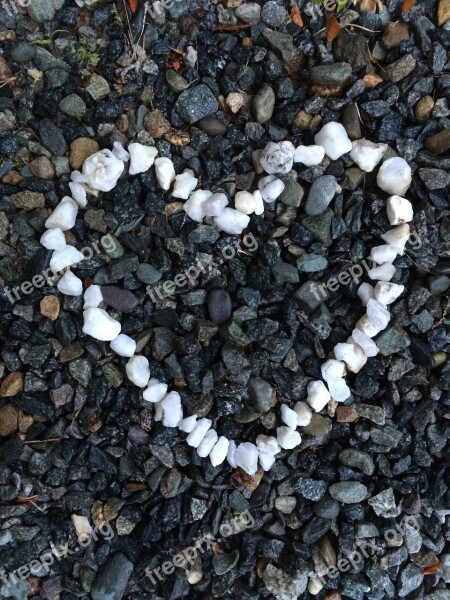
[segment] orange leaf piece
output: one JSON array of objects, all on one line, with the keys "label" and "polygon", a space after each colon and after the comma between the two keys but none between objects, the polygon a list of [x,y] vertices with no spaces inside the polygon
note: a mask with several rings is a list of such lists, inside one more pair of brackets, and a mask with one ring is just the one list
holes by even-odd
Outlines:
[{"label": "orange leaf piece", "polygon": [[135,13],[137,11],[138,5],[138,0],[128,0],[130,8],[132,12],[133,13]]},{"label": "orange leaf piece", "polygon": [[409,12],[413,7],[416,3],[416,0],[403,0],[402,5],[402,12],[405,13]]},{"label": "orange leaf piece", "polygon": [[340,32],[340,26],[338,21],[335,15],[331,13],[326,13],[326,27],[327,41],[330,42],[334,40],[338,36]]},{"label": "orange leaf piece", "polygon": [[440,561],[438,561],[438,562],[431,566],[427,567],[423,570],[423,574],[426,575],[430,575],[435,573],[440,569],[442,565]]},{"label": "orange leaf piece", "polygon": [[296,1],[294,0],[294,2],[290,15],[293,22],[301,28],[304,25],[299,7]]}]

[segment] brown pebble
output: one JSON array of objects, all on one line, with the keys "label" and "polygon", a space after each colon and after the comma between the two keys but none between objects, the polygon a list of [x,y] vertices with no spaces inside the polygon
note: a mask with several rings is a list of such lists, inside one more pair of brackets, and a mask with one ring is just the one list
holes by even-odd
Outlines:
[{"label": "brown pebble", "polygon": [[366,88],[373,88],[383,82],[383,78],[377,74],[373,73],[367,73],[363,78],[363,82]]},{"label": "brown pebble", "polygon": [[15,185],[22,181],[23,177],[22,175],[15,170],[12,170],[6,174],[2,179],[2,183],[8,184],[11,185]]},{"label": "brown pebble", "polygon": [[341,85],[335,86],[328,86],[316,83],[311,85],[311,93],[314,95],[330,97],[338,97],[341,93],[342,87]]},{"label": "brown pebble", "polygon": [[58,318],[60,311],[60,303],[58,298],[52,294],[41,299],[40,306],[40,311],[42,315],[48,318],[52,321],[54,321]]},{"label": "brown pebble", "polygon": [[99,150],[99,144],[94,140],[90,138],[82,137],[75,140],[71,143],[70,150],[70,164],[73,169],[80,169],[87,158]]},{"label": "brown pebble", "polygon": [[415,116],[418,123],[425,123],[430,117],[432,111],[434,107],[434,101],[432,97],[428,95],[421,97],[415,106]]},{"label": "brown pebble", "polygon": [[197,125],[202,131],[210,136],[217,136],[224,135],[227,129],[225,125],[218,119],[211,116],[208,116],[198,121]]},{"label": "brown pebble", "polygon": [[392,82],[397,83],[405,78],[415,69],[416,65],[416,59],[410,54],[406,54],[397,60],[393,62],[386,67],[386,71],[388,75]]},{"label": "brown pebble", "polygon": [[179,130],[172,130],[165,134],[164,138],[172,145],[177,147],[181,147],[185,146],[190,143],[190,136],[188,132]]},{"label": "brown pebble", "polygon": [[23,391],[24,377],[24,373],[20,372],[12,372],[4,379],[0,387],[0,397],[13,397],[19,394]]},{"label": "brown pebble", "polygon": [[293,125],[298,128],[302,130],[308,130],[310,126],[313,116],[309,114],[302,110],[300,110],[295,116],[293,120]]},{"label": "brown pebble", "polygon": [[12,404],[8,404],[0,408],[0,437],[6,437],[11,435],[15,433],[17,429],[18,423],[18,411]]},{"label": "brown pebble", "polygon": [[159,109],[155,109],[146,116],[144,120],[144,125],[146,130],[152,137],[157,138],[161,138],[171,129],[171,125],[164,115]]},{"label": "brown pebble", "polygon": [[29,165],[31,171],[33,175],[41,179],[49,180],[53,179],[55,175],[55,171],[53,166],[49,159],[44,156],[40,156],[32,161]]},{"label": "brown pebble", "polygon": [[337,422],[348,423],[353,422],[357,420],[359,416],[357,412],[353,407],[349,406],[338,406],[336,409],[336,418]]},{"label": "brown pebble", "polygon": [[444,130],[428,138],[425,142],[425,147],[431,152],[438,155],[442,154],[450,149],[450,129],[444,129]]},{"label": "brown pebble", "polygon": [[399,21],[397,22],[393,22],[387,23],[383,30],[381,38],[381,43],[386,49],[390,49],[398,47],[402,41],[406,41],[409,40],[409,30],[408,25]]},{"label": "brown pebble", "polygon": [[241,468],[237,468],[232,475],[233,479],[248,490],[252,491],[256,490],[259,485],[264,474],[264,472],[260,465],[258,466],[258,470],[253,476],[249,475],[243,470]]},{"label": "brown pebble", "polygon": [[450,0],[439,0],[438,10],[437,13],[437,17],[438,25],[441,26],[445,24],[449,19],[450,21]]},{"label": "brown pebble", "polygon": [[332,592],[323,598],[323,600],[341,600],[341,595],[338,591],[334,591]]}]

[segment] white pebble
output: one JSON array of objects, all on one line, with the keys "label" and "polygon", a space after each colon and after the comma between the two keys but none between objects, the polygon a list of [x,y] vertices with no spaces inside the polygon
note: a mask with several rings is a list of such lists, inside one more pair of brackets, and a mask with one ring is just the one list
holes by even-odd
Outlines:
[{"label": "white pebble", "polygon": [[361,330],[367,337],[372,338],[376,336],[381,330],[381,328],[377,327],[371,322],[366,313],[357,321],[355,327]]},{"label": "white pebble", "polygon": [[331,397],[337,402],[343,402],[348,399],[351,395],[350,389],[343,378],[336,379],[330,380],[327,384]]},{"label": "white pebble", "polygon": [[159,422],[163,420],[163,414],[164,416],[163,409],[161,403],[157,403],[153,406],[155,406],[155,410],[154,417],[155,422]]},{"label": "white pebble", "polygon": [[391,245],[396,249],[398,254],[402,256],[404,253],[406,244],[410,236],[410,226],[407,224],[402,224],[382,234],[381,237],[386,243]]},{"label": "white pebble", "polygon": [[264,201],[268,203],[273,203],[281,195],[284,190],[285,186],[284,182],[277,178],[273,175],[269,175],[259,180],[258,185],[259,190]]},{"label": "white pebble", "polygon": [[190,433],[194,428],[196,424],[197,420],[197,416],[195,413],[194,415],[187,417],[183,419],[182,420],[178,426],[178,428],[182,431],[186,433]]},{"label": "white pebble", "polygon": [[73,182],[69,182],[69,187],[71,191],[72,197],[78,205],[79,207],[84,208],[87,206],[87,194],[85,188],[79,183]]},{"label": "white pebble", "polygon": [[382,330],[386,328],[390,320],[391,316],[389,312],[385,306],[378,301],[371,299],[367,305],[367,315],[369,319],[373,326],[378,328]]},{"label": "white pebble", "polygon": [[197,51],[192,47],[194,46],[189,45],[186,52],[184,56],[185,60],[191,68],[194,68],[196,64],[198,59],[198,55]]},{"label": "white pebble", "polygon": [[80,252],[73,246],[67,245],[60,250],[55,250],[52,254],[49,265],[50,265],[50,268],[56,271],[61,271],[66,268],[74,265],[84,260],[84,255]]},{"label": "white pebble", "polygon": [[206,458],[210,453],[214,447],[217,442],[218,438],[218,434],[214,429],[210,429],[205,436],[200,444],[197,449],[197,454],[202,458]]},{"label": "white pebble", "polygon": [[289,427],[285,426],[277,427],[277,440],[281,448],[289,450],[294,448],[301,443],[301,437],[299,433],[293,429]]},{"label": "white pebble", "polygon": [[187,200],[192,192],[194,191],[198,183],[198,179],[194,177],[191,173],[186,171],[186,172],[176,176],[172,193],[172,197]]},{"label": "white pebble", "polygon": [[186,439],[187,444],[192,447],[197,448],[200,444],[209,429],[211,428],[212,423],[211,419],[203,418],[196,423],[192,431],[191,431]]},{"label": "white pebble", "polygon": [[62,200],[47,219],[44,226],[49,229],[59,229],[62,231],[67,231],[73,228],[75,224],[78,211],[78,204],[73,199],[66,196]]},{"label": "white pebble", "polygon": [[357,294],[361,301],[364,307],[365,306],[366,306],[369,299],[375,297],[374,294],[374,288],[371,284],[363,282],[360,286],[357,291]]},{"label": "white pebble", "polygon": [[57,228],[49,229],[42,235],[40,239],[40,243],[46,248],[50,250],[62,250],[66,246],[66,242],[64,234],[62,230]]},{"label": "white pebble", "polygon": [[395,274],[396,269],[395,266],[389,263],[385,263],[369,270],[368,273],[369,278],[376,281],[390,281]]},{"label": "white pebble", "polygon": [[237,466],[235,459],[236,452],[237,448],[235,443],[234,440],[230,440],[227,455],[227,461],[230,466],[235,469]]},{"label": "white pebble", "polygon": [[381,160],[389,145],[382,143],[374,143],[364,138],[352,142],[352,149],[350,153],[350,157],[358,166],[362,170],[366,172],[372,172]]},{"label": "white pebble", "polygon": [[83,293],[83,285],[81,280],[77,277],[70,271],[66,271],[62,278],[59,281],[57,285],[57,289],[62,293],[66,295],[73,296],[81,296]]},{"label": "white pebble", "polygon": [[209,456],[212,466],[215,467],[223,463],[226,459],[229,447],[229,441],[225,436],[220,436],[214,447],[209,454]]},{"label": "white pebble", "polygon": [[205,210],[205,202],[212,197],[211,191],[199,189],[192,193],[187,201],[184,203],[183,208],[187,215],[193,220],[201,224],[206,215]]},{"label": "white pebble", "polygon": [[[124,163],[120,160],[108,149],[104,149],[88,157],[84,163],[82,169],[82,174],[86,183],[93,189],[104,192],[110,192],[116,185],[118,180],[124,169]],[[80,184],[84,181],[78,181]]]},{"label": "white pebble", "polygon": [[403,196],[411,184],[412,178],[411,169],[408,163],[401,157],[392,157],[394,158],[387,159],[381,166],[377,175],[377,183],[380,188],[389,194]]},{"label": "white pebble", "polygon": [[72,172],[70,178],[73,182],[78,183],[86,183],[86,179],[80,171],[76,170],[75,170],[73,171]]},{"label": "white pebble", "polygon": [[260,191],[256,190],[253,192],[253,196],[255,200],[255,209],[254,214],[258,215],[258,216],[263,214],[264,212],[264,203],[262,195]]},{"label": "white pebble", "polygon": [[150,378],[150,373],[149,362],[147,358],[141,355],[135,355],[127,362],[126,367],[126,372],[128,379],[138,387],[142,388],[146,387]]},{"label": "white pebble", "polygon": [[97,308],[103,301],[103,297],[101,289],[102,288],[98,285],[93,284],[88,287],[84,293],[84,310],[91,308]]},{"label": "white pebble", "polygon": [[148,146],[138,143],[133,143],[128,146],[128,150],[130,155],[129,175],[134,175],[147,172],[155,162],[155,159],[158,154],[158,150],[152,146]]},{"label": "white pebble", "polygon": [[320,412],[328,403],[330,400],[330,396],[329,392],[327,388],[323,382],[317,380],[309,383],[307,387],[307,402],[316,412]]},{"label": "white pebble", "polygon": [[172,183],[175,179],[176,175],[173,163],[171,159],[164,157],[162,157],[155,160],[155,173],[158,183],[163,190],[169,190]]},{"label": "white pebble", "polygon": [[261,466],[264,471],[266,472],[270,470],[275,462],[275,456],[261,452],[258,452],[258,459]]},{"label": "white pebble", "polygon": [[234,200],[235,208],[239,211],[247,215],[254,214],[256,207],[256,202],[254,196],[250,193],[246,191],[239,191],[235,196]]},{"label": "white pebble", "polygon": [[238,445],[234,458],[235,461],[238,467],[242,468],[246,473],[252,476],[257,472],[258,468],[258,451],[255,445],[249,442],[245,442]]},{"label": "white pebble", "polygon": [[143,400],[156,404],[164,399],[167,393],[168,385],[159,381],[158,379],[153,378],[148,381],[147,386],[143,393]]},{"label": "white pebble", "polygon": [[208,197],[206,201],[202,204],[203,211],[205,216],[214,217],[218,216],[229,203],[227,196],[223,193],[217,192]]},{"label": "white pebble", "polygon": [[300,163],[308,167],[319,165],[322,161],[325,155],[325,151],[323,146],[317,145],[313,145],[307,146],[301,145],[295,150],[294,161],[296,163]]},{"label": "white pebble", "polygon": [[310,422],[312,418],[312,412],[310,408],[306,402],[299,401],[295,404],[294,408],[297,418],[297,426],[307,426]]},{"label": "white pebble", "polygon": [[286,405],[287,404],[282,404],[281,407],[281,418],[284,423],[289,427],[293,429],[297,428],[297,415],[294,410],[293,410]]},{"label": "white pebble", "polygon": [[393,283],[383,282],[381,281],[376,284],[375,289],[375,299],[379,301],[382,304],[386,306],[393,302],[402,294],[404,290],[404,286]]},{"label": "white pebble", "polygon": [[250,217],[237,210],[227,207],[222,210],[222,212],[216,217],[214,217],[214,223],[219,229],[229,234],[240,235],[250,222]]},{"label": "white pebble", "polygon": [[367,361],[367,357],[362,348],[358,344],[344,343],[337,343],[334,348],[334,353],[337,360],[344,361],[349,370],[354,373],[358,373],[363,368]]},{"label": "white pebble", "polygon": [[262,151],[260,157],[260,166],[269,174],[274,174],[278,173],[285,174],[292,170],[295,151],[294,145],[290,141],[278,142],[269,142]]},{"label": "white pebble", "polygon": [[375,263],[379,264],[388,263],[392,263],[395,259],[397,255],[397,251],[394,247],[389,244],[385,244],[379,246],[373,247],[371,250],[370,256]]},{"label": "white pebble", "polygon": [[345,376],[345,364],[337,360],[329,359],[321,365],[321,372],[323,379],[327,382],[334,379],[340,378]]},{"label": "white pebble", "polygon": [[88,538],[93,535],[93,530],[87,518],[83,516],[72,514],[71,516],[71,520],[73,524],[77,534],[78,538]]},{"label": "white pebble", "polygon": [[316,144],[323,147],[327,156],[333,160],[336,160],[352,150],[352,143],[348,137],[346,130],[340,123],[334,122],[327,123],[315,136],[314,140]]},{"label": "white pebble", "polygon": [[115,157],[124,162],[128,162],[130,159],[130,153],[126,151],[122,144],[120,142],[116,141],[115,141],[113,145],[112,153],[113,153]]},{"label": "white pebble", "polygon": [[389,221],[391,225],[399,225],[405,223],[412,222],[414,215],[412,204],[406,199],[398,195],[393,195],[388,198],[387,203],[387,214]]},{"label": "white pebble", "polygon": [[273,436],[267,436],[263,434],[259,434],[256,439],[256,446],[260,452],[270,455],[274,456],[279,453],[281,449],[276,438]]},{"label": "white pebble", "polygon": [[83,316],[84,317],[83,332],[100,341],[111,341],[119,335],[121,330],[121,323],[112,318],[105,310],[98,308],[90,308],[84,311]]},{"label": "white pebble", "polygon": [[135,354],[136,348],[136,342],[132,338],[125,334],[120,334],[116,339],[111,341],[110,346],[113,351],[118,355],[122,357],[126,357],[131,358]]},{"label": "white pebble", "polygon": [[378,353],[378,349],[376,345],[371,338],[368,337],[364,332],[359,329],[355,328],[352,333],[352,337],[348,340],[358,344],[363,350],[367,357],[375,357]]},{"label": "white pebble", "polygon": [[163,409],[163,425],[166,427],[173,428],[178,427],[183,418],[183,410],[181,402],[181,398],[178,392],[173,391],[168,394],[165,397],[161,402],[161,405]]}]

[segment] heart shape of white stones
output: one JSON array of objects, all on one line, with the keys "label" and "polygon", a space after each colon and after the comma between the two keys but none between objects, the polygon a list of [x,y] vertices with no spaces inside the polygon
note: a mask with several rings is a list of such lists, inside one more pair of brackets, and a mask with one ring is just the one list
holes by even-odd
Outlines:
[{"label": "heart shape of white stones", "polygon": [[[168,392],[168,385],[150,377],[149,362],[145,356],[136,355],[136,341],[121,332],[121,324],[100,307],[103,300],[101,287],[93,284],[84,292],[84,332],[98,340],[110,342],[110,348],[120,356],[127,357],[126,374],[130,381],[143,390],[143,400],[155,404],[155,421],[187,433],[186,441],[203,458],[209,457],[213,466],[218,466],[226,459],[233,468],[239,467],[252,476],[258,471],[258,462],[264,471],[270,470],[280,449],[291,450],[301,444],[301,436],[295,429],[309,425],[313,411],[322,411],[330,401],[343,402],[352,395],[345,379],[347,370],[356,373],[379,351],[372,338],[389,325],[390,313],[387,307],[402,294],[405,286],[389,283],[395,273],[394,258],[403,254],[410,235],[409,223],[413,218],[412,204],[403,197],[411,182],[411,170],[404,158],[394,157],[383,162],[377,175],[377,185],[391,196],[387,200],[388,222],[395,227],[381,236],[385,244],[372,248],[370,256],[376,265],[367,275],[377,284],[362,283],[357,292],[367,312],[357,323],[347,342],[335,344],[334,358],[326,360],[321,367],[322,380],[311,381],[308,386],[306,402],[297,402],[293,409],[282,403],[280,410],[283,425],[277,428],[276,436],[257,435],[256,444],[248,442],[237,444],[218,434],[212,427],[212,420],[195,415],[184,417],[180,394],[175,391]],[[265,202],[271,205],[283,192],[285,185],[276,175],[289,173],[296,161],[308,167],[320,164],[326,155],[334,161],[349,152],[353,161],[365,172],[372,172],[382,159],[389,146],[362,139],[351,142],[342,124],[332,122],[325,125],[315,137],[315,145],[294,147],[291,142],[270,143],[260,152],[259,163],[267,175],[259,180],[257,190],[253,192],[239,191],[234,198],[235,209],[229,208],[226,194],[196,189],[198,181],[188,169],[177,176],[171,159],[158,157],[158,149],[137,143],[130,144],[127,151],[116,141],[112,150],[101,150],[85,160],[81,172],[73,171],[69,185],[73,197],[64,197],[46,221],[47,231],[41,236],[41,243],[53,252],[49,267],[60,272],[82,261],[85,257],[73,246],[66,244],[64,233],[73,227],[79,208],[87,207],[87,192],[111,191],[124,171],[126,162],[130,161],[129,174],[134,175],[146,172],[154,165],[157,182],[164,191],[169,191],[173,184],[172,197],[185,200],[184,209],[190,218],[200,223],[209,216],[219,229],[229,234],[240,235],[249,224],[251,214],[263,214]],[[58,291],[68,295],[79,296],[83,293],[82,281],[67,269],[57,284]]]}]

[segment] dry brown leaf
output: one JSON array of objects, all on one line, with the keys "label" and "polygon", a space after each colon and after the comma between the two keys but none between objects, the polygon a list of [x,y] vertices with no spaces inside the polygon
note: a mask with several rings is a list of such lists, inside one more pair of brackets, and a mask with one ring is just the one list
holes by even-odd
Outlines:
[{"label": "dry brown leaf", "polygon": [[292,9],[290,15],[293,22],[301,28],[304,25],[299,7],[296,1],[294,0],[293,8]]},{"label": "dry brown leaf", "polygon": [[326,27],[327,41],[330,42],[334,40],[338,36],[340,32],[340,26],[338,21],[335,15],[331,13],[326,13]]},{"label": "dry brown leaf", "polygon": [[135,13],[137,11],[138,5],[138,0],[128,0],[130,8],[132,12],[133,13]]},{"label": "dry brown leaf", "polygon": [[416,0],[403,0],[402,5],[402,12],[405,13],[409,12],[413,7],[416,3]]}]

